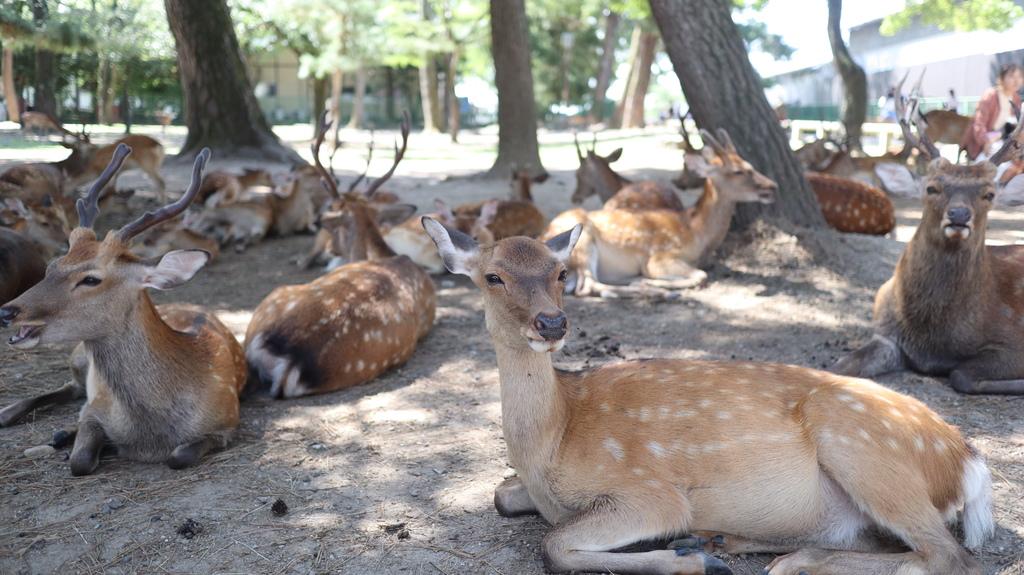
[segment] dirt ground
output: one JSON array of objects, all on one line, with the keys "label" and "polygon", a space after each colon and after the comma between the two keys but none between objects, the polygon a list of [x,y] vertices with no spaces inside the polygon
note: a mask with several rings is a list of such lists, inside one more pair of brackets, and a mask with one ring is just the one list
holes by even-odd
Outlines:
[{"label": "dirt ground", "polygon": [[[538,517],[505,519],[492,507],[492,488],[510,473],[502,437],[496,364],[477,289],[460,275],[436,277],[438,306],[435,326],[407,363],[370,383],[322,396],[280,401],[263,399],[244,402],[239,432],[229,447],[185,471],[104,457],[96,474],[78,479],[69,475],[67,449],[33,460],[24,449],[46,443],[53,432],[75,420],[79,404],[42,409],[20,424],[0,431],[0,574],[76,573],[319,574],[325,573],[542,574],[538,548],[548,525]],[[799,239],[762,225],[751,232],[753,243],[730,237],[710,271],[710,285],[672,303],[565,298],[573,334],[555,365],[573,369],[615,360],[648,357],[763,360],[822,368],[867,340],[874,291],[890,274],[920,215],[917,199],[901,199],[898,238],[810,234]],[[987,575],[1024,572],[1024,400],[1012,397],[966,397],[953,392],[943,380],[902,372],[881,377],[879,382],[920,399],[969,436],[993,468],[997,535],[976,554]],[[242,339],[251,311],[276,285],[308,282],[322,272],[299,269],[290,261],[310,248],[311,236],[267,240],[242,254],[227,253],[179,290],[153,293],[157,302],[188,301],[214,308]],[[492,163],[495,133],[463,133],[461,145],[416,133],[391,187],[425,213],[436,196],[453,203],[506,195],[508,184],[466,178]],[[65,362],[72,345],[43,345],[29,353],[0,348],[0,406],[56,387],[70,379]],[[673,133],[653,132],[603,135],[597,151],[610,153],[617,137],[628,144],[618,168],[629,177],[668,180],[681,164]],[[535,188],[535,198],[550,218],[568,207],[576,159],[571,133],[541,133],[542,157],[553,178]],[[18,133],[0,129],[0,172],[18,161],[60,158],[59,148],[17,147]],[[333,163],[348,182],[363,166],[366,134],[342,134],[347,143]],[[991,215],[990,241],[1014,243],[1021,235],[1024,210],[1002,210]],[[757,574],[771,557],[763,554],[722,557],[739,574]],[[128,172],[120,187],[143,186],[130,205],[137,213],[153,203],[146,179]],[[371,175],[384,173],[390,161],[390,134],[379,133]],[[165,165],[163,172],[172,194],[184,188],[189,165]],[[308,127],[281,131],[284,138],[308,155]],[[183,133],[153,134],[174,151]],[[101,217],[99,227],[124,224],[123,218]],[[213,167],[241,168],[245,163],[213,160]],[[272,512],[278,500],[288,507],[284,515]]]}]

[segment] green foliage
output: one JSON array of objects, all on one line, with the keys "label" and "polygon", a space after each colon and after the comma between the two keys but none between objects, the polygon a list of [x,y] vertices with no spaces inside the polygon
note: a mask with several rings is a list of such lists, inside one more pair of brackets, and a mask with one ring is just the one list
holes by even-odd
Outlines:
[{"label": "green foliage", "polygon": [[999,32],[1006,32],[1024,15],[1024,11],[1009,0],[907,0],[905,9],[884,19],[881,28],[882,34],[890,36],[911,24],[915,17],[919,17],[922,24],[936,25],[943,30],[972,31],[988,29]]},{"label": "green foliage", "polygon": [[785,43],[780,35],[768,32],[766,24],[752,19],[745,24],[736,23],[741,35],[749,49],[757,49],[770,55],[776,60],[788,60],[792,55],[795,49]]}]

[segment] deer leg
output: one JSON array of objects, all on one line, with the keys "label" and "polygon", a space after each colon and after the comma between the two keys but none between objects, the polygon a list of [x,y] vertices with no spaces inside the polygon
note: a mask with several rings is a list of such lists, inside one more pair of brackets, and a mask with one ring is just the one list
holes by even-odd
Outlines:
[{"label": "deer leg", "polygon": [[512,477],[505,480],[496,487],[494,497],[495,506],[499,514],[505,517],[513,517],[538,513],[537,507],[530,496],[527,489],[519,477]]},{"label": "deer leg", "polygon": [[897,343],[893,340],[876,333],[869,342],[855,351],[840,359],[828,370],[835,374],[859,377],[870,377],[880,374],[902,369],[906,367],[904,356]]},{"label": "deer leg", "polygon": [[70,459],[70,468],[73,475],[78,476],[88,475],[94,472],[98,466],[102,448],[107,441],[107,437],[100,423],[84,413],[79,423],[74,445]]},{"label": "deer leg", "polygon": [[703,552],[689,549],[652,551],[635,553],[613,553],[609,551],[643,540],[664,536],[664,524],[679,524],[680,509],[664,509],[664,517],[651,510],[644,512],[623,506],[604,497],[559,525],[545,535],[541,542],[541,555],[546,568],[553,573],[576,572],[597,572],[622,574],[673,575],[731,575],[732,571],[721,561]]},{"label": "deer leg", "polygon": [[0,427],[7,427],[14,424],[30,412],[40,407],[69,401],[82,398],[86,395],[85,389],[74,382],[68,382],[56,390],[45,394],[19,401],[5,408],[0,411]]},{"label": "deer leg", "polygon": [[995,352],[984,352],[960,365],[950,373],[950,385],[958,392],[968,394],[989,394],[1024,395],[1024,379],[1018,378],[1024,372],[1024,368],[1017,363]]},{"label": "deer leg", "polygon": [[852,573],[877,573],[939,575],[981,575],[982,569],[956,542],[951,540],[947,550],[940,547],[925,551],[885,554],[861,553],[853,551],[841,551],[821,549],[805,549],[777,558],[768,565],[763,573],[770,575],[798,575],[802,573],[811,573],[815,575],[848,575]]},{"label": "deer leg", "polygon": [[649,259],[639,284],[654,286],[672,290],[685,289],[700,287],[707,283],[707,273],[671,255],[667,254],[663,256],[652,255]]},{"label": "deer leg", "polygon": [[225,436],[217,434],[212,434],[185,444],[178,445],[172,452],[170,456],[165,462],[171,469],[177,470],[189,467],[194,466],[202,456],[215,449],[220,448],[225,446],[227,442]]}]

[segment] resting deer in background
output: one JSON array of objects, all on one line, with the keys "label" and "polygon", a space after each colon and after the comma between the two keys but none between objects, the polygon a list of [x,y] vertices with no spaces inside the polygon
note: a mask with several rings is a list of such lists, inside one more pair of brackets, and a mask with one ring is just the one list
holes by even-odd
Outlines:
[{"label": "resting deer in background", "polygon": [[987,215],[996,201],[1020,195],[1024,188],[1024,176],[1019,176],[1000,189],[995,182],[998,164],[1021,154],[1021,122],[999,151],[988,160],[969,165],[955,165],[946,160],[919,124],[916,137],[907,122],[903,103],[897,105],[905,141],[918,147],[924,157],[930,159],[922,196],[924,206],[920,224],[901,257],[892,276],[877,292],[874,308],[872,339],[866,345],[839,360],[831,369],[840,374],[868,377],[907,368],[929,375],[949,376],[952,387],[962,393],[1024,394],[1024,305],[1020,286],[1024,284],[1024,246],[985,246]]},{"label": "resting deer in background", "polygon": [[536,175],[531,175],[532,167],[530,163],[526,163],[521,169],[516,162],[510,163],[510,199],[530,202],[534,201],[532,195],[532,185],[535,183],[544,183],[549,177],[548,172],[542,172]]},{"label": "resting deer in background", "polygon": [[222,203],[230,203],[242,199],[242,193],[254,186],[274,186],[274,180],[270,173],[260,168],[255,169],[245,168],[241,175],[234,174],[224,171],[215,171],[206,174],[201,185],[197,202],[208,207],[213,207]]},{"label": "resting deer in background", "polygon": [[[165,150],[162,144],[149,136],[133,134],[129,134],[117,140],[112,144],[100,147],[90,143],[88,135],[82,134],[77,136],[79,144],[89,150],[90,159],[81,169],[68,171],[65,189],[72,192],[79,186],[94,180],[100,175],[111,161],[117,146],[124,143],[133,150],[132,156],[125,163],[126,168],[138,167],[157,185],[158,203],[164,204],[166,200],[166,183],[159,173],[165,156]],[[115,174],[109,185],[112,190],[116,189],[118,174]],[[104,190],[102,195],[107,195],[108,191]]]},{"label": "resting deer in background", "polygon": [[410,127],[407,111],[402,126],[402,148],[396,147],[395,161],[387,175],[377,180],[367,193],[351,192],[339,194],[334,182],[320,162],[319,151],[329,125],[321,118],[317,139],[313,142],[313,157],[334,200],[333,213],[323,219],[324,225],[339,229],[335,245],[347,247],[348,262],[308,284],[278,287],[263,300],[254,312],[246,336],[245,349],[251,375],[249,385],[254,390],[269,387],[269,394],[276,398],[294,397],[337,390],[368,381],[407,360],[418,342],[432,327],[436,306],[433,282],[422,268],[406,256],[396,255],[384,241],[376,224],[377,212],[366,199],[388,179],[404,155]]},{"label": "resting deer in background", "polygon": [[72,174],[84,171],[92,160],[97,148],[89,142],[86,135],[65,134],[62,138],[60,145],[71,151],[67,157],[57,162],[42,162],[19,164],[12,167],[0,174],[0,180],[20,187],[20,194],[29,194],[35,197],[46,195],[56,196],[64,195],[67,178]]},{"label": "resting deer in background", "polygon": [[36,245],[47,259],[53,255],[65,252],[68,248],[69,229],[63,215],[53,204],[50,196],[44,196],[42,200],[23,202],[16,198],[8,198],[0,202],[0,226],[14,230]]},{"label": "resting deer in background", "polygon": [[618,174],[610,167],[610,163],[619,159],[623,151],[620,147],[607,156],[600,156],[595,153],[595,149],[588,149],[585,157],[582,152],[574,133],[574,139],[580,164],[576,172],[577,184],[570,200],[575,204],[582,204],[589,196],[597,195],[608,209],[621,208],[661,208],[683,210],[683,205],[670,184],[645,181],[633,183]]},{"label": "resting deer in background", "polygon": [[687,155],[686,160],[692,171],[706,178],[704,191],[694,207],[688,210],[650,209],[606,209],[587,213],[581,207],[564,213],[552,220],[541,239],[546,240],[578,223],[583,224],[582,235],[570,266],[570,285],[578,296],[600,295],[604,297],[672,297],[675,290],[698,286],[706,282],[707,276],[699,267],[708,265],[714,251],[724,239],[737,204],[743,202],[772,203],[777,189],[776,183],[758,172],[739,156],[727,133],[719,129],[721,143],[705,130],[700,131],[705,144],[700,155]]},{"label": "resting deer in background", "polygon": [[[770,563],[764,573],[775,575],[839,575],[862,574],[981,575],[982,568],[946,529],[963,506],[965,544],[976,549],[994,532],[990,476],[982,457],[958,432],[920,402],[873,383],[794,366],[748,362],[719,362],[654,359],[620,362],[579,371],[555,370],[550,354],[561,349],[571,329],[561,303],[571,252],[581,233],[580,225],[543,243],[518,236],[484,246],[430,218],[423,221],[449,270],[469,276],[483,292],[485,321],[494,341],[501,392],[502,430],[516,475],[498,485],[493,499],[500,515],[539,514],[554,526],[541,540],[540,555],[551,572],[611,572],[621,574],[727,575],[732,571],[705,551],[788,553]],[[690,549],[623,553],[609,551],[639,542],[688,534]],[[880,536],[891,537],[896,545],[880,543]]]},{"label": "resting deer in background", "polygon": [[31,242],[16,231],[0,226],[0,270],[4,270],[0,275],[0,306],[10,301],[42,280],[45,274],[46,263],[42,256]]},{"label": "resting deer in background", "polygon": [[824,218],[829,225],[839,232],[881,235],[889,234],[896,226],[895,209],[892,201],[884,191],[872,185],[852,179],[814,172],[806,172],[805,175],[811,185]]},{"label": "resting deer in background", "polygon": [[166,220],[148,229],[146,233],[140,236],[129,251],[134,254],[144,258],[156,258],[172,251],[198,249],[210,253],[209,264],[214,263],[219,255],[219,244],[217,240],[189,228],[198,214],[193,212],[187,216]]},{"label": "resting deer in background", "polygon": [[131,149],[119,144],[110,165],[78,205],[80,226],[73,231],[69,253],[49,266],[44,280],[0,309],[0,325],[18,330],[7,342],[19,350],[31,349],[40,343],[82,342],[71,356],[75,380],[48,394],[20,401],[0,411],[0,426],[9,426],[36,407],[85,396],[69,463],[73,475],[88,475],[98,467],[101,448],[112,443],[126,459],[147,462],[163,462],[175,470],[193,465],[208,451],[225,446],[238,424],[239,396],[247,374],[242,348],[228,329],[209,312],[189,304],[154,305],[145,288],[169,289],[189,281],[208,260],[209,254],[196,250],[170,252],[159,259],[143,260],[127,252],[133,238],[147,228],[178,215],[194,200],[209,153],[206,149],[196,159],[189,188],[178,202],[143,216],[100,241],[91,227],[98,213],[97,200],[101,189],[109,182]]}]

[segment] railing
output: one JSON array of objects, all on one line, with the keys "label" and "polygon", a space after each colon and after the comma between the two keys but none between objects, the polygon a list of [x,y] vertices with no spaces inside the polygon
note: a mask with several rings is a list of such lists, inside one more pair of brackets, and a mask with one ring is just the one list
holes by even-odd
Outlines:
[{"label": "railing", "polygon": [[[893,140],[903,137],[900,126],[895,123],[884,123],[870,122],[862,125],[862,135],[861,142],[863,151],[869,156],[880,156],[889,150]],[[828,122],[801,120],[790,120],[788,125],[790,145],[794,150],[817,139],[824,137],[826,132],[834,134],[838,133],[843,129],[842,124],[836,121]]]}]

